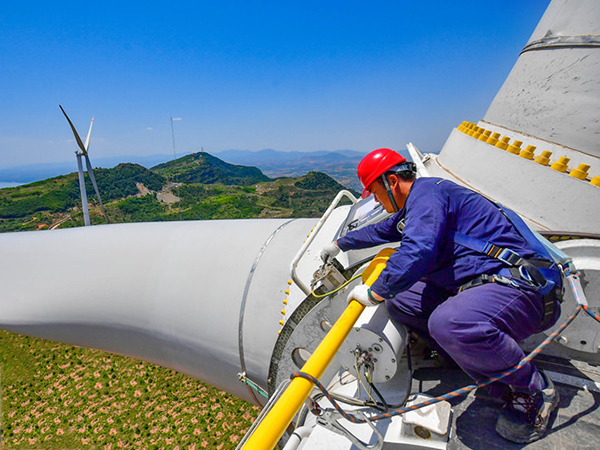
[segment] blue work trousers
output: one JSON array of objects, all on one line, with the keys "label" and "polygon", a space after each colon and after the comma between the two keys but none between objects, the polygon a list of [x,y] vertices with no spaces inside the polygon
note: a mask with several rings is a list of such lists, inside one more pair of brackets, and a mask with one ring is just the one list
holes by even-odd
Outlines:
[{"label": "blue work trousers", "polygon": [[[418,281],[409,289],[386,301],[386,306],[392,317],[442,349],[470,376],[478,382],[516,365],[525,355],[517,343],[537,332],[541,324],[543,313],[543,301],[541,295],[533,291],[495,283],[486,283],[451,296],[433,285]],[[545,387],[542,377],[531,362],[518,371],[487,387],[492,396],[501,396],[509,385],[519,392],[534,393]]]}]

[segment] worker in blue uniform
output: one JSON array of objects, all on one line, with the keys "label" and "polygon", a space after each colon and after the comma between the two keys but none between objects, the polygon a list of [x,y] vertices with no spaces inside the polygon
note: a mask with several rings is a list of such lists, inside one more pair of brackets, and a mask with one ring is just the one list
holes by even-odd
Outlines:
[{"label": "worker in blue uniform", "polygon": [[[360,285],[352,290],[347,298],[369,306],[384,302],[392,317],[427,340],[453,359],[474,381],[481,381],[516,365],[525,356],[517,342],[554,324],[560,313],[555,294],[560,290],[560,276],[549,284],[540,278],[540,270],[546,273],[558,273],[551,261],[538,254],[499,207],[478,193],[441,178],[416,178],[415,165],[390,149],[378,149],[368,154],[358,166],[358,175],[364,187],[363,196],[372,195],[392,216],[381,222],[350,232],[324,248],[320,256],[327,262],[341,251],[364,248],[401,241],[401,245],[389,259],[386,267],[372,286]],[[558,404],[558,394],[551,380],[532,363],[528,363],[520,370],[488,386],[488,391],[507,400],[498,419],[496,430],[501,436],[514,442],[525,443],[540,439],[547,430],[551,414]],[[485,253],[472,242],[485,244]],[[541,286],[554,286],[549,292]]]}]

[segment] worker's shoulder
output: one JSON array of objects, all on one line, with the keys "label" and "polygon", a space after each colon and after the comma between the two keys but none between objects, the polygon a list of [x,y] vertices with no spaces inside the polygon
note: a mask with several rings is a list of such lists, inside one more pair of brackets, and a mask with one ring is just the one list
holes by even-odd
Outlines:
[{"label": "worker's shoulder", "polygon": [[436,192],[442,192],[450,190],[455,190],[456,188],[460,188],[460,186],[451,181],[442,178],[432,177],[420,177],[415,180],[413,185],[411,191],[419,191],[423,192],[427,191]]},{"label": "worker's shoulder", "polygon": [[462,186],[454,182],[443,178],[433,177],[421,177],[416,179],[414,183],[413,190],[418,190],[423,192],[430,191],[440,193],[444,193],[451,196],[454,195],[473,195],[480,196],[480,194],[464,186]]}]

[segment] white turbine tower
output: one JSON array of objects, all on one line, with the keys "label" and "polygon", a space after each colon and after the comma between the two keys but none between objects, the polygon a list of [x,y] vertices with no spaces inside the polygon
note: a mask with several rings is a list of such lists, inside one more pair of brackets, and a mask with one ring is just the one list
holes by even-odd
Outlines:
[{"label": "white turbine tower", "polygon": [[92,118],[86,139],[85,144],[82,142],[73,124],[61,105],[59,105],[60,108],[67,120],[74,134],[78,147],[82,150],[75,152],[77,158],[79,182],[85,226],[90,226],[90,221],[84,177],[82,161],[82,156],[85,157],[86,165],[88,174],[91,180],[101,208],[102,212],[107,223],[109,223],[107,215],[103,205],[88,154],[88,150],[93,123],[94,118]]}]

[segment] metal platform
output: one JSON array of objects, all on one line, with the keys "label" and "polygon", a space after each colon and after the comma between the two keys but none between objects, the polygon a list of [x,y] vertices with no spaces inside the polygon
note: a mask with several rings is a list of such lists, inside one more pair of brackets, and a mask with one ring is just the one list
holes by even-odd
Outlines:
[{"label": "metal platform", "polygon": [[[600,449],[600,368],[581,363],[542,356],[535,365],[544,370],[554,381],[560,396],[559,408],[553,415],[549,432],[543,439],[529,444],[515,444],[500,437],[494,430],[498,414],[503,401],[489,396],[485,390],[479,389],[464,397],[451,401],[453,413],[451,436],[447,446],[448,450],[485,450],[508,449],[563,449],[567,450]],[[413,392],[423,392],[433,396],[437,396],[472,383],[471,379],[459,369],[433,369],[415,370],[413,382]]]}]

